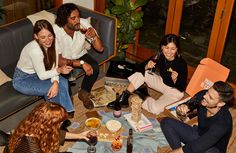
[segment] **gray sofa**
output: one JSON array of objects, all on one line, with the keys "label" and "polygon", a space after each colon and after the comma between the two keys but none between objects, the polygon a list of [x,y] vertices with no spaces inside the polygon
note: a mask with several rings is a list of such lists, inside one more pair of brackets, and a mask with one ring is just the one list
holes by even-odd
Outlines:
[{"label": "gray sofa", "polygon": [[[17,62],[22,49],[26,44],[32,40],[33,36],[33,26],[29,19],[25,18],[23,19],[4,26],[0,27],[0,67],[8,76],[12,78],[14,71]],[[105,48],[104,52],[102,54],[94,51],[93,50],[89,52],[100,64],[104,64],[116,55],[115,48],[116,21],[114,18],[106,16],[100,13],[81,7],[79,7],[81,11],[81,17],[85,18],[88,17],[92,17],[92,24],[95,28],[103,41]],[[18,92],[13,89],[12,82],[8,82],[0,86],[0,121],[35,102],[42,98],[42,97],[24,95]],[[56,9],[51,10],[52,13],[56,12]]]}]

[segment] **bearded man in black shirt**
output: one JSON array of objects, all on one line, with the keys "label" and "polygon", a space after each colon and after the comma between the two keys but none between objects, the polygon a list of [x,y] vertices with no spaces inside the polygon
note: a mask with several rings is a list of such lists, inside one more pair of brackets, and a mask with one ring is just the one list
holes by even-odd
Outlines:
[{"label": "bearded man in black shirt", "polygon": [[[226,153],[227,147],[232,131],[232,117],[229,111],[227,106],[234,96],[234,92],[231,86],[224,82],[218,81],[208,90],[204,90],[199,92],[195,96],[185,103],[179,105],[176,109],[177,113],[184,115],[192,110],[197,109],[198,115],[198,126],[193,126],[193,127],[173,118],[164,118],[161,122],[161,128],[171,148],[174,149],[169,153]],[[182,147],[181,143],[185,144]]]}]

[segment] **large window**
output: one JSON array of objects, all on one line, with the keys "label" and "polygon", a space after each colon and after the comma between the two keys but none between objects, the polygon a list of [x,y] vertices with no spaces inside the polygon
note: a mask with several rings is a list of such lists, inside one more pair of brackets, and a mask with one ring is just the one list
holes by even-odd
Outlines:
[{"label": "large window", "polygon": [[168,0],[149,0],[149,1],[142,9],[144,12],[144,18],[143,16],[144,23],[143,27],[140,29],[139,44],[151,50],[156,51],[159,47],[160,41],[163,36],[164,36],[165,32],[166,21],[168,9]]},{"label": "large window", "polygon": [[[235,7],[233,14],[232,11],[235,0],[193,0],[150,0],[147,6],[145,7],[144,26],[142,30],[140,30],[139,44],[144,46],[151,50],[156,49],[159,45],[160,39],[164,33],[173,33],[178,34],[181,38],[181,45],[184,57],[189,65],[195,67],[198,65],[200,60],[205,57],[208,57],[221,63],[231,69],[229,80],[227,80],[236,84],[236,35],[235,37],[236,29],[236,14]],[[195,70],[191,69],[191,73]],[[167,15],[164,13],[168,12]]]},{"label": "large window", "polygon": [[199,61],[207,55],[208,46],[211,34],[211,31],[215,14],[216,7],[217,3],[217,0],[199,0],[197,1],[185,1],[183,7],[183,11],[181,23],[180,30],[181,45],[184,59],[186,60],[189,65],[196,67],[199,63]]},{"label": "large window", "polygon": [[0,25],[6,24],[22,18],[26,17],[26,16],[42,10],[46,10],[54,7],[54,0],[0,0],[0,6],[4,9],[6,13],[3,18],[4,19],[0,21]]}]

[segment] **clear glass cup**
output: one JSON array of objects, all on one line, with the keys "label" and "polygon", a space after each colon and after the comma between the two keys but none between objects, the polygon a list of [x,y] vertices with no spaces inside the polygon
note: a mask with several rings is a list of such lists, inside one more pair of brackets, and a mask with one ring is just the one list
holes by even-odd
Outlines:
[{"label": "clear glass cup", "polygon": [[[69,74],[69,78],[67,79],[71,82],[76,80],[76,77],[74,75],[74,70],[72,70]],[[69,66],[73,67],[73,64],[72,60],[68,60],[70,61],[67,63],[67,66]]]},{"label": "clear glass cup", "polygon": [[76,79],[75,73],[76,74],[74,71],[74,68],[69,74],[69,76],[68,81],[71,82],[75,81]]}]

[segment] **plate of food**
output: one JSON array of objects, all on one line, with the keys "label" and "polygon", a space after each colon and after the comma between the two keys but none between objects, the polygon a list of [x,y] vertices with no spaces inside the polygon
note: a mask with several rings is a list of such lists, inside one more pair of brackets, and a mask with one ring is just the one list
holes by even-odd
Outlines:
[{"label": "plate of food", "polygon": [[92,118],[88,118],[85,122],[85,126],[90,130],[96,130],[100,128],[101,124],[101,120],[100,119],[95,117],[90,117]]}]

